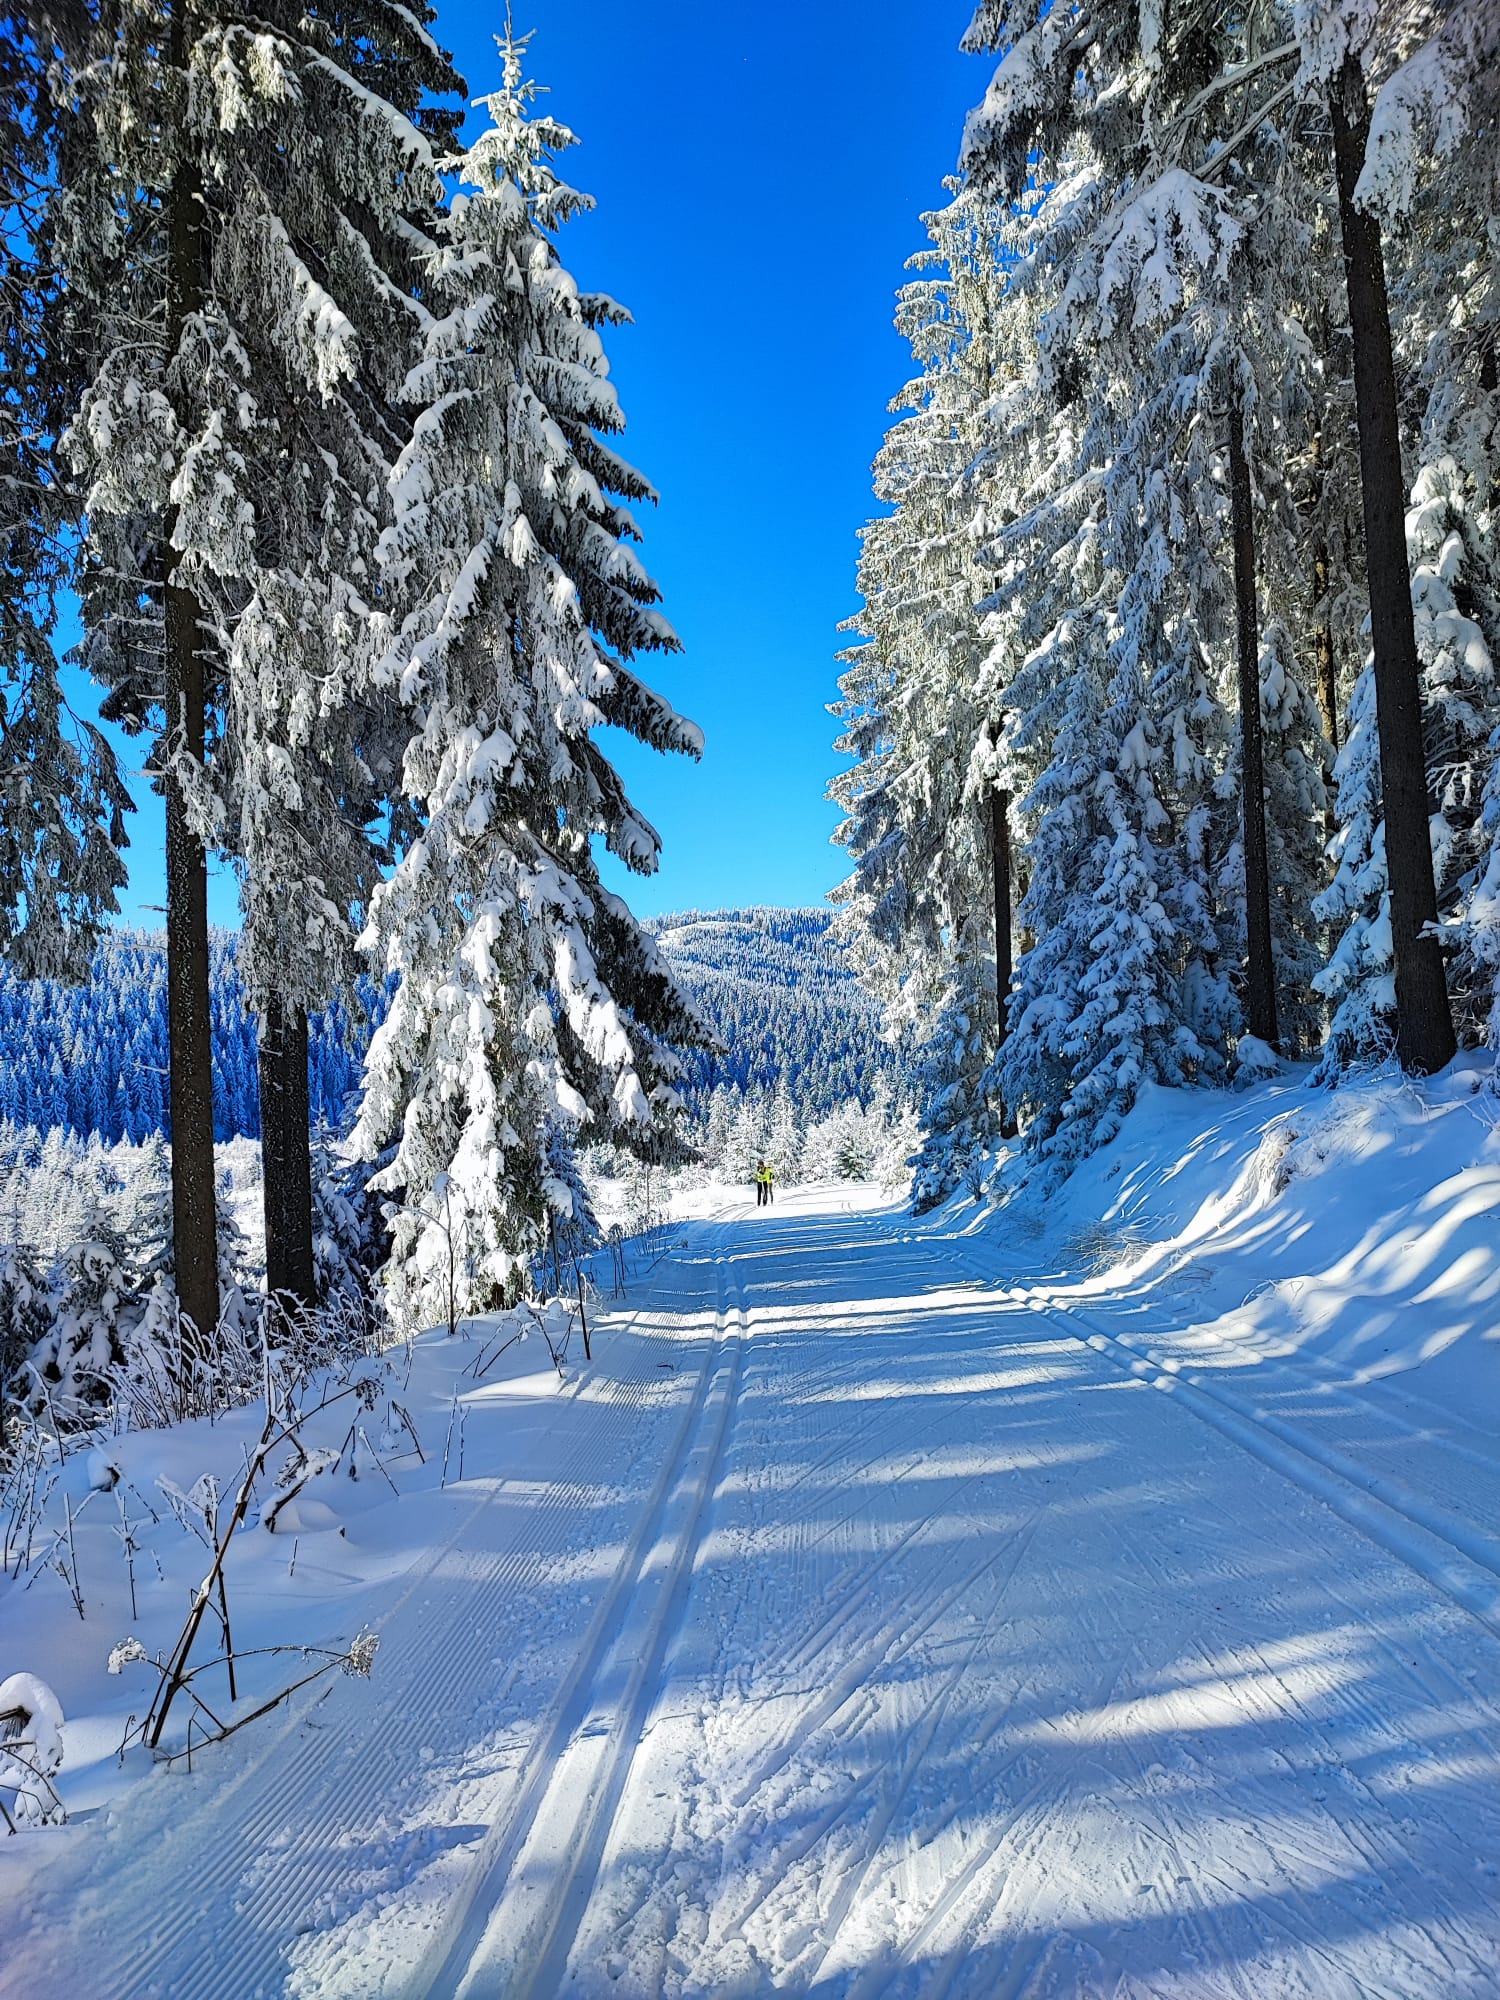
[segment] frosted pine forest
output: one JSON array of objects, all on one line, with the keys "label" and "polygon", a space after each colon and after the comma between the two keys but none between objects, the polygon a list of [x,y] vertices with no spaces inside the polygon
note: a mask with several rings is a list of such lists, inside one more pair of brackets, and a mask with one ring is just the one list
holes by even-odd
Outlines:
[{"label": "frosted pine forest", "polygon": [[[376,0],[354,12],[209,0],[4,0],[0,496],[0,1995],[6,2000],[808,1995],[808,2000],[1477,2000],[1500,1994],[1500,439],[1500,6],[1493,0],[981,0],[972,16],[828,1],[758,17],[540,0],[535,19]],[[634,463],[638,427],[686,496]]]}]

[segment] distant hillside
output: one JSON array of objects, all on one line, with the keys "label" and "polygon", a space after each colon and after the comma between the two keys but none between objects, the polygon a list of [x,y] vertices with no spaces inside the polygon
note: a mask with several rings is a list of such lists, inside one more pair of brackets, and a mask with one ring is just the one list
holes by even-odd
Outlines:
[{"label": "distant hillside", "polygon": [[[0,1119],[47,1130],[59,1126],[81,1137],[96,1132],[108,1142],[139,1141],[157,1130],[168,1135],[166,966],[163,934],[121,930],[107,934],[96,951],[88,982],[74,988],[48,980],[20,981],[0,962]],[[215,1139],[259,1135],[255,1029],[234,962],[234,933],[214,931],[210,943]],[[310,1093],[313,1115],[337,1125],[358,1072],[365,1032],[340,1005],[310,1021]]]},{"label": "distant hillside", "polygon": [[[718,1083],[769,1093],[785,1080],[805,1115],[819,1118],[854,1096],[867,1101],[880,1074],[894,1074],[893,1057],[879,1039],[879,1013],[847,968],[831,935],[828,911],[761,908],[668,916],[647,924],[726,1046],[723,1057],[693,1057],[689,1093],[696,1100]],[[77,988],[17,980],[0,963],[0,1120],[136,1142],[155,1131],[168,1132],[165,960],[161,935],[121,930],[108,935],[97,950],[90,980]],[[235,968],[233,934],[216,931],[211,949],[216,1138],[259,1134],[255,1030]],[[340,1006],[311,1021],[311,1093],[314,1114],[336,1124],[358,1079],[367,1029]],[[380,1008],[372,990],[365,988],[365,1003]]]},{"label": "distant hillside", "polygon": [[831,931],[831,913],[824,909],[755,908],[679,913],[648,921],[645,927],[654,933],[675,972],[691,992],[726,1048],[722,1055],[692,1058],[691,1088],[695,1098],[718,1084],[771,1093],[784,1081],[805,1115],[824,1116],[852,1097],[868,1100],[881,1076],[895,1080],[900,1064],[881,1038],[879,1008],[856,979]]}]

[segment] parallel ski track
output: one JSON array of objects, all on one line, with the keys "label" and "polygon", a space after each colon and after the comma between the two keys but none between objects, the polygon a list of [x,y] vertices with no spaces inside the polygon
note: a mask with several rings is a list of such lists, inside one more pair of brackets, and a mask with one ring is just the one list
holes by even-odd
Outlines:
[{"label": "parallel ski track", "polygon": [[[801,1393],[808,1384],[827,1385],[827,1356],[817,1341],[805,1337],[795,1308],[782,1319],[774,1304],[754,1309],[768,1324],[760,1324],[746,1355],[739,1410],[724,1452],[720,1485],[733,1478],[753,1512],[772,1502],[776,1528],[789,1530],[793,1547],[806,1554],[812,1545],[806,1516],[787,1521],[775,1503],[781,1492],[774,1475],[788,1422],[798,1443],[819,1415]],[[584,1962],[635,1929],[645,1907],[665,1892],[679,1857],[668,1837],[653,1829],[653,1866],[639,1887],[625,1888],[639,1874],[640,1830],[631,1808],[640,1795],[633,1781],[626,1789],[598,1870],[598,1892],[571,1929],[571,1963]],[[696,1625],[683,1613],[674,1643],[665,1652],[657,1705],[646,1741],[654,1729],[655,1714],[696,1707],[709,1716],[721,1712],[732,1679],[741,1698],[752,1692],[742,1681],[746,1662],[737,1659],[724,1631],[716,1631],[713,1596],[700,1607],[701,1624]],[[653,1969],[642,1974],[645,1990],[661,1994],[669,1975],[669,1936],[664,1927],[632,1939],[637,1965],[649,1960]],[[735,1598],[733,1611],[749,1617],[755,1630],[778,1629],[785,1606],[766,1605],[755,1584],[751,1565],[751,1596]],[[732,1260],[739,1308],[744,1312],[755,1250],[747,1243]],[[775,1413],[778,1449],[755,1420],[755,1410]],[[538,1986],[537,2000],[550,1990]]]},{"label": "parallel ski track", "polygon": [[[1091,1318],[1037,1290],[1037,1280],[1021,1278],[1012,1286],[996,1285],[993,1275],[982,1271],[972,1250],[949,1240],[949,1253],[1002,1296],[1051,1321],[1123,1372],[1176,1399],[1180,1405],[1329,1507],[1344,1521],[1432,1586],[1496,1637],[1500,1637],[1500,1542],[1457,1516],[1327,1446],[1290,1423],[1247,1404],[1214,1381],[1206,1381],[1176,1357],[1163,1359],[1109,1332]],[[1413,1442],[1427,1442],[1424,1431],[1350,1393],[1394,1429],[1406,1428]],[[1278,1366],[1291,1370],[1296,1362],[1278,1357]]]},{"label": "parallel ski track", "polygon": [[[740,1276],[732,1330],[726,1268],[738,1260],[719,1240],[717,1326],[664,1466],[564,1683],[448,1912],[448,1923],[404,2000],[545,1996],[560,1991],[653,1711],[661,1669],[681,1631],[693,1566],[725,1462],[742,1375],[748,1318]],[[294,1712],[239,1773],[188,1810],[172,1831],[194,1854],[194,1898],[174,1916],[148,1903],[112,1941],[118,2000],[209,2000],[283,1989],[289,1922],[335,1890],[342,1865],[336,1830],[371,1821],[410,1759],[410,1734],[381,1724],[407,1700],[403,1682],[374,1712],[345,1702],[332,1726],[359,1745],[326,1792],[335,1759],[299,1756],[292,1741],[315,1705]],[[1008,1296],[1124,1373],[1163,1393],[1314,1498],[1500,1637],[1500,1546],[1468,1524],[1199,1375],[1038,1292],[1025,1277]],[[1042,1780],[1022,1788],[910,1931],[853,1980],[848,2000],[874,2000],[924,1964],[922,2000],[950,1993],[975,1935],[995,1922],[1024,1927],[1027,1903],[1011,1904],[1010,1882],[1044,1841],[1059,1768],[1055,1760]],[[814,1963],[824,1973],[901,1812],[913,1775],[942,1725],[953,1690],[991,1627],[993,1610],[959,1669],[945,1672],[895,1763],[861,1773],[729,1922],[733,1934],[873,1787],[872,1815],[837,1883]],[[654,1371],[655,1342],[643,1337],[636,1370],[612,1386],[605,1436],[580,1442],[528,1529],[495,1558],[480,1587],[495,1600],[526,1592],[555,1561],[547,1529],[598,1488],[589,1469],[669,1388]],[[497,1632],[468,1616],[448,1635],[424,1627],[422,1709],[462,1719],[495,1654]],[[864,1568],[842,1581],[820,1622],[793,1649],[804,1675],[869,1592]],[[948,1599],[939,1565],[934,1616],[863,1635],[859,1671],[920,1638]],[[1131,1659],[1131,1636],[1122,1627],[1090,1635],[1100,1668],[1096,1704],[1110,1700]],[[859,1689],[855,1668],[845,1661],[797,1732],[828,1727]],[[1048,1973],[1041,1942],[1008,1970],[1003,1992],[1020,1995]],[[741,1805],[786,1764],[798,1745],[780,1742],[738,1792]],[[942,1251],[1005,1297],[965,1244],[940,1238]],[[1215,1956],[1217,1918],[1202,1906],[1181,1918]],[[231,1934],[205,1939],[200,1911],[234,1904]],[[1339,1383],[1347,1398],[1399,1432],[1403,1419]],[[463,1549],[493,1494],[471,1508],[447,1547]],[[426,1583],[426,1568],[383,1622],[389,1631]],[[1315,1950],[1315,1932],[1287,1911],[1289,1937]],[[765,1498],[774,1504],[826,1466],[826,1458]],[[922,1530],[919,1523],[873,1562],[881,1570]],[[802,1502],[777,1524],[802,1527],[813,1507]],[[1001,1361],[1007,1344],[979,1337],[986,1361]],[[226,1806],[243,1832],[233,1841],[221,1837]],[[1275,1356],[1291,1381],[1307,1362]],[[922,1828],[924,1841],[938,1837],[952,1813]],[[272,1850],[271,1836],[290,1826],[292,1840]],[[962,1577],[970,1588],[999,1556]],[[583,1768],[588,1782],[571,1789],[567,1777]],[[1407,1425],[1413,1441],[1443,1442]],[[541,1855],[528,1880],[528,1848]],[[1010,1544],[1020,1561],[1025,1532]]]},{"label": "parallel ski track", "polygon": [[[1113,1333],[1088,1314],[1051,1296],[1045,1274],[1021,1274],[1008,1285],[981,1268],[973,1250],[961,1239],[931,1238],[934,1245],[942,1241],[991,1293],[1067,1319],[1167,1374],[1180,1376],[1193,1387],[1297,1448],[1423,1525],[1428,1524],[1413,1502],[1430,1514],[1432,1531],[1500,1575],[1500,1538],[1464,1521],[1340,1454],[1323,1447],[1300,1426],[1245,1401],[1184,1358],[1158,1355],[1146,1344],[1153,1336],[1133,1329]],[[1256,1355],[1271,1372],[1269,1393],[1339,1400],[1394,1435],[1371,1443],[1420,1445],[1475,1466],[1493,1477],[1500,1472],[1500,1455],[1483,1432],[1416,1392],[1402,1388],[1402,1401],[1413,1409],[1428,1411],[1443,1428],[1411,1422],[1387,1400],[1365,1393],[1361,1383],[1321,1357],[1289,1349]],[[1463,1432],[1477,1441],[1469,1444],[1453,1432]],[[1234,1343],[1218,1342],[1228,1351]],[[1391,1491],[1379,1494],[1381,1483]]]},{"label": "parallel ski track", "polygon": [[[1286,1397],[1307,1398],[1314,1415],[1340,1415],[1338,1404],[1391,1434],[1388,1438],[1371,1437],[1367,1442],[1377,1450],[1413,1444],[1426,1446],[1442,1457],[1466,1461],[1494,1479],[1500,1472],[1500,1454],[1492,1447],[1465,1443],[1458,1437],[1409,1420],[1386,1400],[1372,1397],[1323,1359],[1289,1350],[1258,1354],[1254,1379],[1266,1398]],[[1013,1287],[1016,1295],[1032,1294],[1033,1302],[1050,1304],[1167,1372],[1181,1374],[1206,1393],[1216,1394],[1269,1427],[1287,1421],[1222,1387],[1222,1373],[1180,1356],[1159,1356],[1149,1343],[1154,1339],[1171,1338],[1135,1329],[1110,1331],[1082,1309],[1060,1303],[1040,1285],[1022,1283]],[[1445,1420],[1447,1425],[1478,1438],[1479,1432],[1419,1396],[1402,1394],[1404,1400]],[[1472,1530],[1491,1546],[1484,1562],[1500,1560],[1500,1537]],[[1214,1337],[1222,1351],[1232,1352],[1234,1343]],[[1236,1370],[1237,1380],[1247,1372]]]},{"label": "parallel ski track", "polygon": [[513,1808],[487,1841],[448,1947],[408,1989],[409,2000],[427,1996],[549,1995],[560,1990],[571,1943],[589,1901],[634,1757],[648,1726],[661,1666],[681,1622],[693,1561],[708,1519],[736,1404],[748,1322],[742,1300],[731,1330],[724,1262],[720,1259],[717,1339],[669,1459],[547,1727],[528,1759],[528,1775]]},{"label": "parallel ski track", "polygon": [[[473,1615],[472,1595],[454,1603],[447,1620],[419,1601],[448,1552],[460,1552],[473,1561],[475,1529],[503,1486],[474,1503],[442,1551],[432,1553],[380,1624],[386,1650],[373,1681],[348,1693],[337,1683],[328,1702],[304,1701],[254,1746],[244,1767],[175,1819],[166,1837],[190,1856],[193,1893],[161,1906],[149,1881],[134,1902],[135,1918],[109,1938],[110,2000],[227,2000],[227,1996],[281,1993],[289,1972],[287,1945],[301,1913],[334,1901],[349,1858],[341,1836],[377,1820],[411,1768],[415,1714],[429,1743],[442,1743],[445,1724],[459,1751],[477,1703],[494,1685],[498,1626]],[[595,1496],[601,1447],[628,1446],[645,1406],[665,1400],[672,1390],[655,1366],[658,1344],[680,1360],[682,1341],[661,1343],[642,1335],[633,1371],[608,1387],[608,1417],[557,1467],[557,1479],[514,1537],[470,1583],[498,1608],[545,1580],[556,1564],[553,1522]],[[317,1755],[299,1754],[294,1738],[321,1708],[320,1728],[330,1726],[344,1739],[344,1755],[323,1735]],[[215,1907],[235,1909],[233,1926],[206,1933],[201,1913]],[[708,1381],[706,1367],[683,1430],[691,1430]],[[420,1633],[420,1642],[401,1649],[403,1617]],[[590,1630],[595,1633],[608,1613],[608,1595]],[[78,1989],[71,1981],[50,1991],[71,1996]],[[410,1668],[398,1681],[390,1674],[399,1661]],[[628,1327],[652,1309],[646,1305],[631,1315]]]},{"label": "parallel ski track", "polygon": [[[859,1553],[827,1586],[804,1599],[815,1615],[809,1627],[786,1629],[770,1686],[756,1678],[742,1692],[759,1703],[789,1696],[798,1709],[723,1790],[724,1800],[739,1814],[753,1806],[774,1842],[774,1865],[752,1869],[749,1899],[740,1897],[712,1924],[716,1947],[743,1935],[745,1926],[832,1834],[844,1835],[848,1848],[834,1865],[820,1946],[797,1966],[798,1991],[816,1983],[898,1824],[953,1702],[1000,1614],[1008,1584],[1025,1557],[1039,1517],[1029,1514],[977,1559],[961,1540],[940,1547],[915,1590],[894,1604],[870,1604],[889,1568],[991,1474],[985,1471],[953,1479],[936,1510],[912,1522],[883,1550]],[[784,1500],[853,1447],[867,1472],[890,1456],[869,1446],[899,1431],[902,1453],[892,1479],[923,1457],[906,1454],[915,1437],[953,1419],[951,1411],[913,1425],[910,1407],[872,1406],[872,1422],[845,1434],[788,1482],[759,1479],[752,1511],[793,1539],[778,1549],[779,1560],[811,1561],[820,1543],[864,1518],[863,1506],[813,1535],[807,1522],[829,1495],[784,1511]],[[847,1788],[790,1838],[775,1837],[777,1805],[767,1790],[821,1738],[845,1745],[837,1761],[856,1760],[871,1682],[884,1680],[901,1709],[901,1747],[891,1760],[851,1773]],[[789,1343],[794,1367],[774,1388],[783,1422],[796,1411],[804,1385],[819,1391],[814,1409],[825,1406],[832,1383],[868,1373],[872,1360],[830,1368],[827,1349],[809,1332]],[[977,1630],[966,1630],[959,1660],[934,1668],[932,1692],[918,1694],[926,1677],[899,1672],[948,1613],[961,1603],[988,1605]],[[669,1904],[677,1854],[657,1849],[650,1873],[632,1896],[630,1909],[609,1911],[614,1936],[630,1936],[652,1905]],[[649,1921],[631,1949],[656,1963],[640,1990],[662,1991],[671,1948]],[[846,1829],[850,1814],[867,1803],[863,1824]],[[786,1352],[773,1334],[757,1346]],[[985,1391],[983,1366],[971,1385],[977,1395]],[[594,1945],[604,1942],[596,1915]]]},{"label": "parallel ski track", "polygon": [[1280,1419],[1268,1417],[1217,1387],[1141,1353],[1079,1314],[1052,1301],[1030,1301],[1031,1307],[1062,1326],[1075,1327],[1084,1344],[1123,1372],[1178,1400],[1184,1408],[1319,1500],[1353,1528],[1402,1563],[1500,1639],[1500,1546],[1465,1522],[1329,1448]]},{"label": "parallel ski track", "polygon": [[[1492,1630],[1500,1630],[1492,1614],[1487,1577],[1496,1575],[1485,1537],[1437,1509],[1393,1504],[1409,1496],[1282,1422],[1246,1407],[1220,1390],[1204,1388],[1052,1301],[1028,1299],[1029,1307],[1127,1374],[1175,1394],[1197,1415],[1308,1492]],[[1011,1877],[1046,1834],[1059,1772],[1054,1762],[1042,1780],[1014,1799],[1005,1819],[962,1864],[908,1935],[856,1975],[848,2000],[871,2000],[895,1989],[924,1953],[938,1952],[921,1973],[923,2000],[939,2000],[952,1991],[973,1941],[1009,1898]],[[825,1839],[874,1785],[879,1791],[871,1822],[848,1868],[838,1879],[814,1959],[799,1966],[799,1984],[831,1972],[840,1932],[878,1863],[880,1846],[890,1836],[920,1757],[939,1728],[954,1682],[946,1678],[918,1719],[896,1769],[868,1769],[778,1860],[777,1878],[761,1886],[718,1936],[734,1936],[793,1869]],[[1215,1909],[1199,1892],[1177,1921],[1216,1964],[1211,1990],[1236,1995],[1247,1991]],[[1360,1975],[1318,1939],[1313,1913],[1303,1922],[1288,1908],[1280,1923],[1286,1936],[1346,1981]],[[1046,1975],[1047,1945],[1039,1941],[1033,1950],[1023,1949],[1003,1980],[1004,1994],[1022,1996]],[[1121,1628],[1106,1648],[1097,1706],[1112,1697],[1130,1659],[1129,1639]],[[1398,1526],[1392,1534],[1382,1516],[1394,1513],[1410,1531],[1443,1541],[1445,1551],[1429,1561]],[[1384,1872],[1410,1865],[1403,1855],[1384,1852],[1370,1858]],[[847,1688],[830,1688],[811,1727],[828,1723],[828,1704]],[[736,1796],[742,1805],[772,1771],[765,1767]],[[1025,1904],[1006,1910],[1006,1928],[1025,1927]],[[922,1828],[924,1845],[954,1816]],[[1401,1419],[1371,1404],[1371,1412],[1397,1428]],[[1065,1762],[1072,1770],[1088,1755],[1082,1745]],[[1455,1566],[1471,1564],[1485,1574],[1479,1579]],[[1313,1735],[1322,1735],[1314,1719],[1302,1716]],[[786,1757],[774,1754],[770,1768],[779,1768]],[[962,1672],[980,1648],[977,1638]],[[1452,1532],[1435,1537],[1436,1523]],[[1330,1491],[1330,1478],[1347,1491]],[[1290,1709],[1303,1707],[1288,1694]]]}]

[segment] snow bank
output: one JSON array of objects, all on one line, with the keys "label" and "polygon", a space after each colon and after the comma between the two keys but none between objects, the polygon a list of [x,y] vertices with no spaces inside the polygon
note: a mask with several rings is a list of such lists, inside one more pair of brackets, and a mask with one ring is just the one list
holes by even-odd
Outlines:
[{"label": "snow bank", "polygon": [[1480,1427],[1500,1421],[1500,1109],[1491,1061],[1473,1057],[1422,1085],[1386,1069],[1329,1092],[1309,1088],[1305,1071],[1238,1093],[1146,1088],[1118,1138],[1080,1166],[1065,1187],[1044,1198],[1026,1189],[1005,1201],[1006,1171],[998,1177],[1002,1205],[983,1227],[983,1238],[1011,1264],[1050,1277],[1057,1300],[1078,1307],[1105,1304],[1130,1321],[1235,1343],[1250,1356],[1301,1355],[1359,1383],[1418,1373],[1405,1388]]}]

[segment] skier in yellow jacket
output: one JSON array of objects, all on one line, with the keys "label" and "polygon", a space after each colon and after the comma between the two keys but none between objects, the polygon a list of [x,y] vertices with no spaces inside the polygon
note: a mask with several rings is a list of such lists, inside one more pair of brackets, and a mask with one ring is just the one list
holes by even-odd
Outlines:
[{"label": "skier in yellow jacket", "polygon": [[755,1174],[757,1197],[757,1207],[771,1205],[773,1200],[774,1171],[771,1165],[764,1159],[760,1159]]}]

